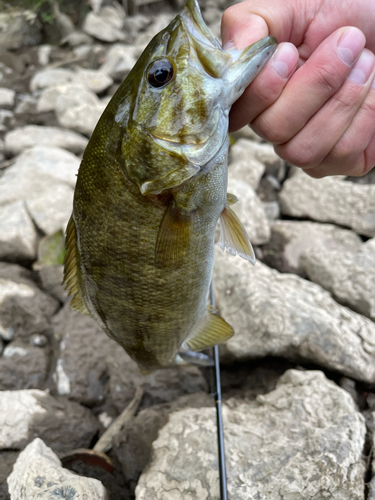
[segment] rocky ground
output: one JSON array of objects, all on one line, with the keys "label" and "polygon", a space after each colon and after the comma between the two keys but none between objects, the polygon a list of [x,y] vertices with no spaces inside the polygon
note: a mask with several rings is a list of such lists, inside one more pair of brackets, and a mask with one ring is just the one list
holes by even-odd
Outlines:
[{"label": "rocky ground", "polygon": [[[132,18],[126,17],[119,3],[102,4],[93,0],[78,23],[55,7],[45,24],[34,12],[5,8],[0,21],[0,499],[193,500],[219,500],[215,417],[209,370],[194,368],[164,370],[142,377],[133,360],[90,319],[71,310],[62,287],[63,234],[70,214],[76,175],[81,156],[100,114],[148,41],[174,17],[173,8],[165,2],[147,6]],[[259,260],[255,266],[217,250],[214,278],[217,306],[222,314],[237,333],[221,350],[229,498],[239,500],[375,500],[375,463],[372,454],[375,436],[375,170],[360,179],[337,177],[315,180],[277,158],[272,148],[246,128],[233,135],[230,156],[229,190],[241,200],[233,207],[249,232]],[[113,436],[109,467],[72,453],[75,449],[92,449],[103,433],[131,401],[139,385],[144,391],[138,412]],[[209,0],[203,3],[203,13],[214,34],[218,35],[224,2]]]}]

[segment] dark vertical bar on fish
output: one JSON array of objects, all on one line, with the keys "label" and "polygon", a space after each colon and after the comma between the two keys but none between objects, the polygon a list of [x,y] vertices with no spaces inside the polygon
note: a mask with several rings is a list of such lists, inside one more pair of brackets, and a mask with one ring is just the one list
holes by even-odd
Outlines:
[{"label": "dark vertical bar on fish", "polygon": [[[224,433],[222,411],[221,383],[220,372],[219,350],[217,344],[213,349],[214,366],[213,369],[215,376],[215,395],[216,412],[217,426],[218,446],[219,470],[220,492],[220,496],[221,500],[227,500],[227,492],[226,469],[225,458]],[[215,309],[215,301],[213,283],[212,279],[210,287],[210,302],[213,309]]]}]

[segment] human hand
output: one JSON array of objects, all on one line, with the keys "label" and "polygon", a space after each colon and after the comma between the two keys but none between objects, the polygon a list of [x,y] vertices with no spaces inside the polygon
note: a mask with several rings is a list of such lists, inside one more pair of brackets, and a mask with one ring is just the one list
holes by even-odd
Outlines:
[{"label": "human hand", "polygon": [[372,28],[375,18],[375,3],[371,0],[343,1],[339,4],[333,0],[247,0],[228,9],[223,15],[222,28],[223,45],[242,48],[269,34],[276,36],[281,43],[277,51],[259,75],[232,108],[230,119],[230,130],[236,130],[248,123],[261,136],[275,145],[275,151],[288,162],[301,167],[312,177],[340,174],[345,175],[363,175],[375,165],[375,86],[373,82],[375,73],[375,34]]}]

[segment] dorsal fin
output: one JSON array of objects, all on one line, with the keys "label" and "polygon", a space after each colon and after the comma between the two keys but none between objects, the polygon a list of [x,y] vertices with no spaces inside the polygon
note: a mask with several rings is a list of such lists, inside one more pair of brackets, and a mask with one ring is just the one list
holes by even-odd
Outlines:
[{"label": "dorsal fin", "polygon": [[78,271],[76,256],[76,232],[75,225],[72,215],[67,226],[65,244],[66,248],[66,252],[64,260],[64,275],[63,284],[68,292],[68,295],[73,297],[70,304],[72,308],[84,314],[91,316],[89,311],[83,301],[79,287],[77,271]]}]

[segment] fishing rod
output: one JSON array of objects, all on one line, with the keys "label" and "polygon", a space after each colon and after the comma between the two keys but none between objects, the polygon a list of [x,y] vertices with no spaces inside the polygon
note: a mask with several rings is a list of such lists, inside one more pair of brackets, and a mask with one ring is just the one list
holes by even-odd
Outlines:
[{"label": "fishing rod", "polygon": [[[213,370],[214,374],[215,388],[214,392],[216,409],[217,428],[218,450],[220,493],[221,500],[227,500],[227,487],[226,468],[225,459],[224,436],[222,409],[221,383],[220,374],[219,349],[217,345],[213,347],[213,355],[214,363]],[[211,307],[215,310],[215,301],[213,284],[213,280],[212,278],[210,288],[210,299]]]}]

